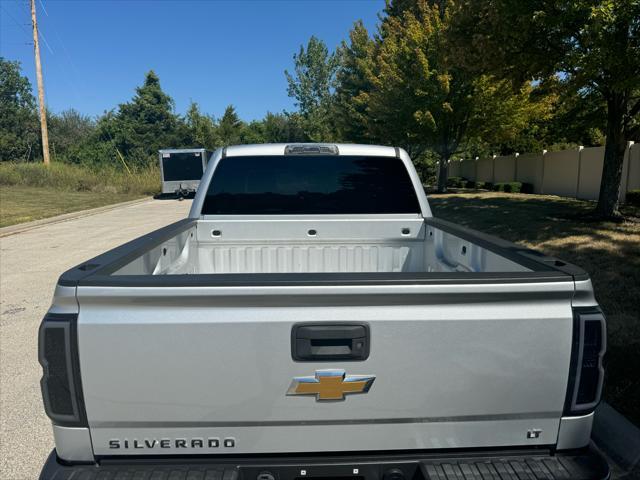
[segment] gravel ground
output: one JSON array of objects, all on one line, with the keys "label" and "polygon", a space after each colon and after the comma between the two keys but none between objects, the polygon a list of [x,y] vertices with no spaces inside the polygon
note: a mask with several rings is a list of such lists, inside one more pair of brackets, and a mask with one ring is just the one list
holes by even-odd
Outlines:
[{"label": "gravel ground", "polygon": [[37,360],[37,333],[40,321],[48,308],[57,278],[66,269],[136,237],[185,217],[190,206],[191,201],[151,200],[146,202],[128,206],[89,216],[42,226],[35,229],[0,238],[0,479],[5,480],[29,480],[37,478],[41,467],[53,447],[53,441],[50,423],[43,410],[39,384],[41,369]]}]

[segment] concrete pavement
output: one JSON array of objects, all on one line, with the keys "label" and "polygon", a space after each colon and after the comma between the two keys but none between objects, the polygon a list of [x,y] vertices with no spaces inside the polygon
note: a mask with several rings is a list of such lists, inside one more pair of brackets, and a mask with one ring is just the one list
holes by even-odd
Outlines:
[{"label": "concrete pavement", "polygon": [[0,480],[29,480],[37,478],[42,465],[53,447],[53,442],[50,423],[43,410],[39,384],[41,370],[37,358],[37,334],[40,321],[49,306],[57,278],[65,270],[107,250],[150,231],[186,217],[191,201],[161,200],[151,200],[99,213],[49,224],[0,238]]}]

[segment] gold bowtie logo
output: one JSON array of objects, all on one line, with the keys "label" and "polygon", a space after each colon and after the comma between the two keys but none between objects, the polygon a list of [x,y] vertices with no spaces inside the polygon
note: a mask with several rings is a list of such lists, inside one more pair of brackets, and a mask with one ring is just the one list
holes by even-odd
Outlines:
[{"label": "gold bowtie logo", "polygon": [[328,370],[316,370],[315,376],[299,377],[294,378],[286,395],[315,395],[317,401],[328,400],[344,400],[346,394],[367,393],[375,380],[375,375],[346,375],[345,370],[339,369],[330,369]]}]

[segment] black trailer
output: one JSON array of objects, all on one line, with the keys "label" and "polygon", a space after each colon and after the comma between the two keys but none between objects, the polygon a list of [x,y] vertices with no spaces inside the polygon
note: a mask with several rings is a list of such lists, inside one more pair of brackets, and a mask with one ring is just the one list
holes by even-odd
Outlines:
[{"label": "black trailer", "polygon": [[202,148],[196,149],[164,149],[159,151],[159,160],[162,182],[162,194],[174,194],[179,197],[184,197],[195,192],[197,189],[212,152]]}]

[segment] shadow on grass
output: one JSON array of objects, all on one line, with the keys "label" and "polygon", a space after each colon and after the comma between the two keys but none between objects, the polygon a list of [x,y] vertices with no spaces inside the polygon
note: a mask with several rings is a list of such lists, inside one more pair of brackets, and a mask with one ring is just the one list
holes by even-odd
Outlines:
[{"label": "shadow on grass", "polygon": [[621,223],[594,220],[591,214],[594,204],[590,202],[546,196],[483,193],[467,194],[434,195],[429,198],[435,216],[467,226],[543,252],[580,266],[588,272],[592,280],[597,298],[608,319],[608,333],[607,374],[605,398],[635,423],[640,425],[640,332],[640,223],[633,218],[640,218],[640,208],[627,208],[623,213],[633,221]]},{"label": "shadow on grass", "polygon": [[[435,215],[462,224],[490,233],[494,233],[512,241],[517,241],[523,232],[527,233],[526,241],[544,241],[549,239],[580,234],[598,234],[594,229],[610,229],[622,231],[638,231],[636,222],[619,223],[593,220],[591,214],[594,207],[593,202],[529,195],[503,195],[488,193],[490,194],[465,194],[433,195],[429,197]],[[633,219],[640,218],[640,209],[630,209],[625,212]]]}]

